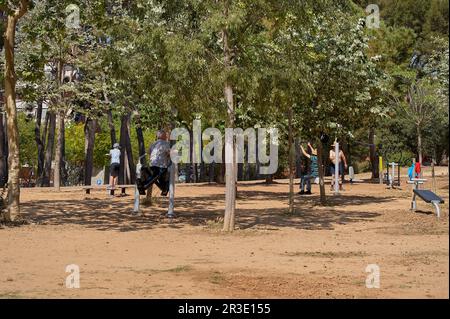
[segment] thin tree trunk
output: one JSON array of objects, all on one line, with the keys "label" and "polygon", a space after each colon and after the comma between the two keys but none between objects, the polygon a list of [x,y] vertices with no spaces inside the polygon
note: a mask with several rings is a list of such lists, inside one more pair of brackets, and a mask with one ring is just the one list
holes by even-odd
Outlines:
[{"label": "thin tree trunk", "polygon": [[111,147],[112,148],[117,142],[116,132],[113,120],[112,110],[110,109],[108,109],[107,113],[108,123],[110,131]]},{"label": "thin tree trunk", "polygon": [[46,114],[45,119],[45,123],[43,131],[40,139],[42,143],[42,154],[38,154],[38,156],[42,156],[41,157],[42,162],[40,172],[38,173],[38,177],[37,186],[40,187],[44,187],[43,179],[45,174],[45,162],[47,135],[48,130],[50,122],[50,115],[51,113],[47,111]]},{"label": "thin tree trunk", "polygon": [[293,116],[293,111],[291,105],[288,112],[288,139],[289,161],[289,214],[295,214],[294,197],[294,169],[295,157],[294,140],[292,124]]},{"label": "thin tree trunk", "polygon": [[[134,162],[132,148],[130,136],[130,124],[131,116],[129,113],[127,116],[126,128],[127,128],[126,134],[127,132],[126,139],[126,146],[127,154],[128,168],[130,183],[133,184],[135,183],[136,174],[136,170]],[[145,145],[144,147],[144,153],[145,151]]]},{"label": "thin tree trunk", "polygon": [[62,139],[61,144],[61,185],[66,186],[67,184],[68,174],[66,164],[66,154],[65,149],[66,151],[65,134],[65,114],[63,111],[64,119],[61,123],[61,128],[60,126]]},{"label": "thin tree trunk", "polygon": [[[144,138],[141,120],[140,115],[137,111],[135,114],[136,133],[137,135],[139,154],[139,158],[143,157],[145,155],[146,153],[145,143]],[[142,158],[139,162],[143,164],[145,162],[144,158]]]},{"label": "thin tree trunk", "polygon": [[[223,231],[233,231],[235,227],[235,217],[236,195],[236,171],[235,144],[233,136],[228,136],[225,142],[228,153],[229,152],[231,163],[226,163],[226,192],[224,222]],[[229,79],[226,79],[224,86],[224,95],[227,106],[228,122],[230,128],[234,128],[235,116],[233,89],[232,85]],[[225,27],[222,32],[223,36],[223,44],[224,58],[225,72],[229,72],[232,64],[231,57],[231,51],[229,39],[228,29]],[[228,19],[230,1],[225,0],[224,5],[224,10],[223,14],[225,19]]]},{"label": "thin tree trunk", "polygon": [[120,184],[133,183],[135,182],[135,170],[130,139],[129,126],[130,114],[125,114],[121,116],[120,144],[122,148],[121,154],[120,173],[119,182]]},{"label": "thin tree trunk", "polygon": [[92,175],[93,169],[94,149],[95,143],[96,121],[87,117],[85,124],[84,130],[85,134],[85,150],[84,173],[84,185],[87,186],[91,185]]},{"label": "thin tree trunk", "polygon": [[326,203],[326,195],[325,190],[324,173],[325,173],[323,157],[323,147],[322,143],[320,139],[318,139],[317,142],[318,148],[317,153],[318,151],[318,156],[319,176],[320,196],[320,203],[323,205],[327,204]]},{"label": "thin tree trunk", "polygon": [[377,158],[376,157],[375,140],[375,132],[374,128],[370,128],[369,135],[369,144],[370,158],[372,174],[372,179],[376,179],[379,178],[378,163],[379,162]]},{"label": "thin tree trunk", "polygon": [[64,129],[64,121],[65,113],[62,109],[58,112],[57,121],[58,125],[57,132],[57,139],[55,157],[54,184],[55,191],[59,192],[61,185],[61,175],[62,165],[63,151]]},{"label": "thin tree trunk", "polygon": [[[45,147],[44,143],[41,137],[42,112],[43,106],[43,101],[39,99],[38,104],[36,117],[35,128],[35,140],[37,147],[37,169],[36,176],[37,176],[39,180],[42,174],[44,165]],[[39,181],[37,181],[38,186],[39,185]],[[46,116],[46,122],[48,118]]]},{"label": "thin tree trunk", "polygon": [[53,111],[49,111],[49,120],[47,138],[45,155],[44,164],[44,168],[42,178],[42,187],[50,187],[50,182],[52,165],[54,146],[55,141],[56,119],[56,115]]},{"label": "thin tree trunk", "polygon": [[8,199],[7,208],[4,217],[6,221],[14,221],[20,215],[20,182],[19,178],[20,164],[19,141],[19,136],[16,103],[16,85],[15,62],[14,52],[15,42],[15,34],[17,22],[26,12],[28,8],[28,0],[21,0],[19,9],[7,16],[6,27],[4,38],[5,63],[4,68],[4,86],[6,102],[5,106],[7,119],[6,124],[8,135]]},{"label": "thin tree trunk", "polygon": [[215,182],[215,162],[213,162],[209,164],[209,174],[208,172],[209,178],[209,183],[211,184]]},{"label": "thin tree trunk", "polygon": [[7,171],[8,173],[7,166],[7,157],[6,138],[6,134],[4,122],[4,117],[3,113],[0,112],[0,187],[4,187],[7,183]]},{"label": "thin tree trunk", "polygon": [[421,166],[423,162],[422,139],[422,134],[420,125],[417,125],[417,141],[418,159]]}]

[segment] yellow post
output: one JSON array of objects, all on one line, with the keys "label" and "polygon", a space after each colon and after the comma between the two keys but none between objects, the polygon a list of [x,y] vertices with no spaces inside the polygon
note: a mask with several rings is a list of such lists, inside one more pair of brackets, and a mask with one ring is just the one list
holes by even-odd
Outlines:
[{"label": "yellow post", "polygon": [[383,184],[383,176],[384,172],[383,167],[383,160],[382,156],[379,156],[379,180],[380,184]]}]

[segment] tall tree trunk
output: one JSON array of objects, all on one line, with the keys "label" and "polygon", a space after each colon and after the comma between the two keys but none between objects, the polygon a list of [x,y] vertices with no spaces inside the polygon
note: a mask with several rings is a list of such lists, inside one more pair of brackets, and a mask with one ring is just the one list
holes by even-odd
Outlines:
[{"label": "tall tree trunk", "polygon": [[0,187],[4,187],[7,183],[8,176],[7,161],[6,133],[5,128],[4,122],[5,118],[3,113],[0,112]]},{"label": "tall tree trunk", "polygon": [[50,120],[50,115],[51,113],[47,111],[46,113],[45,120],[44,128],[41,135],[40,139],[42,143],[42,154],[38,154],[38,156],[41,156],[42,163],[40,172],[38,174],[37,186],[40,187],[44,187],[43,179],[45,174],[45,159],[46,151],[47,133],[49,128]]},{"label": "tall tree trunk", "polygon": [[[131,123],[130,121],[131,117],[128,113],[127,126],[126,146],[127,154],[128,169],[130,182],[132,184],[136,183],[135,182],[136,174],[136,170],[134,162],[132,148],[130,136],[130,127]],[[144,147],[144,152],[145,150],[145,145]]]},{"label": "tall tree trunk", "polygon": [[[145,143],[140,115],[136,110],[135,117],[136,131],[138,143],[139,154],[139,158],[143,157],[146,153]],[[140,163],[142,163],[142,165],[145,161],[145,159],[143,158],[141,159],[140,159]]]},{"label": "tall tree trunk", "polygon": [[213,162],[209,164],[209,174],[208,172],[209,182],[210,184],[215,182],[215,162]]},{"label": "tall tree trunk", "polygon": [[258,135],[260,134],[256,134],[256,162],[254,166],[255,168],[254,175],[253,179],[255,180],[259,180],[261,176],[260,175],[260,169],[259,152],[259,139]]},{"label": "tall tree trunk", "polygon": [[374,128],[370,128],[369,133],[369,144],[370,158],[372,174],[372,179],[374,179],[379,178],[379,174],[378,165],[379,160],[376,157],[375,138],[375,132]]},{"label": "tall tree trunk", "polygon": [[422,139],[421,125],[419,124],[417,124],[417,144],[418,156],[418,160],[421,166],[423,164],[423,160]]},{"label": "tall tree trunk", "polygon": [[[223,230],[226,231],[233,231],[235,227],[236,188],[236,168],[235,147],[234,136],[227,136],[225,143],[229,157],[228,158],[231,163],[226,163],[226,187],[224,223]],[[227,106],[228,122],[230,128],[234,128],[235,123],[235,109],[232,83],[226,78],[224,86],[224,95]],[[223,36],[223,45],[225,72],[227,73],[230,71],[232,64],[231,50],[230,46],[228,29],[225,27],[222,32]],[[230,2],[226,0],[224,2],[224,10],[223,14],[225,19],[228,19]]]},{"label": "tall tree trunk", "polygon": [[292,124],[293,118],[293,110],[291,105],[288,112],[288,140],[289,162],[289,214],[295,214],[294,197],[294,173],[295,157],[294,140]]},{"label": "tall tree trunk", "polygon": [[57,130],[57,139],[55,157],[54,181],[54,187],[57,192],[61,191],[60,190],[61,182],[62,160],[63,156],[64,126],[64,122],[65,112],[62,110],[58,111],[57,120],[58,125]]},{"label": "tall tree trunk", "polygon": [[135,170],[130,139],[130,129],[129,125],[130,115],[129,113],[122,115],[121,119],[120,140],[120,144],[122,148],[121,153],[120,173],[119,180],[119,184],[134,183],[135,181]]},{"label": "tall tree trunk", "polygon": [[44,162],[44,168],[42,178],[41,177],[42,183],[41,181],[43,187],[50,187],[50,182],[52,165],[54,146],[55,141],[56,121],[56,115],[53,111],[49,111],[49,120],[47,138],[45,155]]},{"label": "tall tree trunk", "polygon": [[93,168],[94,153],[95,139],[96,125],[96,121],[90,118],[87,118],[85,124],[84,128],[85,138],[85,150],[84,173],[84,185],[87,186],[91,185],[92,176]]},{"label": "tall tree trunk", "polygon": [[20,167],[19,136],[16,105],[16,85],[15,62],[14,52],[15,42],[15,33],[18,20],[27,12],[28,6],[28,0],[21,0],[19,8],[14,12],[7,15],[6,28],[4,35],[5,67],[4,72],[4,84],[6,103],[6,114],[7,118],[6,125],[8,133],[8,200],[6,212],[4,216],[6,221],[13,221],[20,215],[20,182],[19,177]]},{"label": "tall tree trunk", "polygon": [[325,170],[324,166],[323,153],[323,145],[320,139],[317,140],[318,150],[317,148],[318,156],[319,176],[320,196],[320,203],[323,205],[327,204],[326,203],[326,198],[325,187],[324,176]]},{"label": "tall tree trunk", "polygon": [[113,120],[112,110],[108,108],[107,113],[108,123],[110,131],[111,147],[112,148],[114,144],[118,143],[117,142],[116,132]]},{"label": "tall tree trunk", "polygon": [[62,139],[61,144],[61,185],[66,186],[67,184],[68,174],[66,164],[66,152],[65,131],[65,114],[63,111],[64,119],[60,125]]},{"label": "tall tree trunk", "polygon": [[[40,179],[40,178],[42,174],[44,165],[45,147],[43,140],[41,137],[42,112],[43,108],[43,102],[44,101],[40,100],[36,103],[38,104],[37,109],[35,127],[35,140],[37,147],[37,168],[36,175],[38,179]],[[46,118],[46,122],[48,123],[47,119],[49,118],[47,116]],[[37,182],[38,186],[39,184],[39,180]]]}]

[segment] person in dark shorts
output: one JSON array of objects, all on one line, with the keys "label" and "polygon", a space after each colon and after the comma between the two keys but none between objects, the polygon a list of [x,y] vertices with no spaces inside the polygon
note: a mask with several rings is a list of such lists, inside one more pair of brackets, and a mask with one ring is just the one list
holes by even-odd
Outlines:
[{"label": "person in dark shorts", "polygon": [[157,141],[151,145],[149,150],[150,158],[150,168],[144,169],[142,181],[138,181],[138,189],[141,195],[145,195],[145,190],[149,188],[151,185],[156,184],[161,191],[161,196],[167,196],[169,189],[169,178],[168,169],[171,162],[170,153],[171,149],[170,144],[167,140],[167,134],[163,129],[157,132]]},{"label": "person in dark shorts", "polygon": [[114,189],[117,184],[118,176],[119,176],[120,164],[120,155],[121,157],[120,145],[116,142],[113,147],[114,148],[110,150],[109,156],[111,157],[110,172],[110,181],[108,189]]}]

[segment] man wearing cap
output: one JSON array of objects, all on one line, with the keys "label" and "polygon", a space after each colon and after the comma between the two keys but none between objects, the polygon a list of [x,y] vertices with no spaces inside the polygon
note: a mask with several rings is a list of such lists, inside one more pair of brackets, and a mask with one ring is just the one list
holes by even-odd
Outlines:
[{"label": "man wearing cap", "polygon": [[118,143],[115,143],[113,147],[114,148],[110,150],[109,155],[111,157],[110,174],[110,184],[109,189],[114,189],[117,184],[117,180],[119,175],[120,167],[120,159],[121,155],[120,146]]},{"label": "man wearing cap", "polygon": [[157,134],[157,141],[151,145],[149,150],[150,158],[150,173],[146,181],[140,185],[138,187],[141,194],[145,194],[145,190],[149,188],[152,184],[156,184],[162,191],[161,196],[167,196],[169,188],[168,173],[168,168],[170,165],[170,151],[171,149],[170,144],[167,140],[167,134],[164,130],[160,130]]}]

